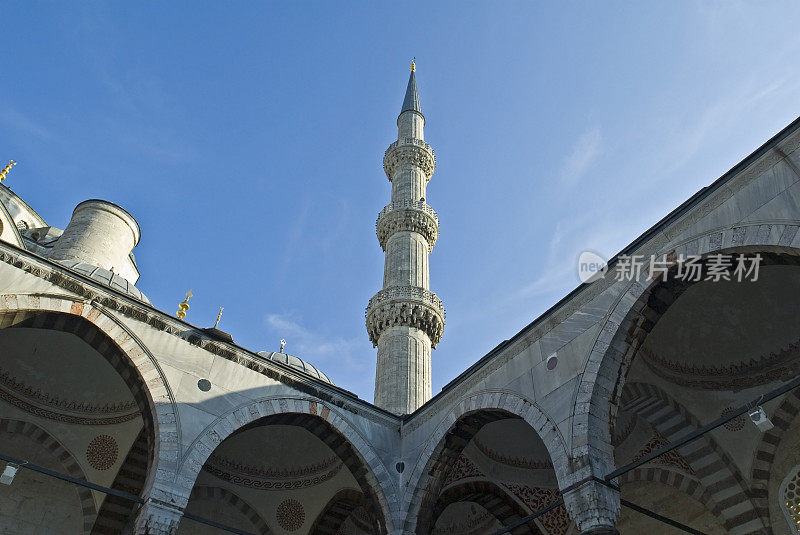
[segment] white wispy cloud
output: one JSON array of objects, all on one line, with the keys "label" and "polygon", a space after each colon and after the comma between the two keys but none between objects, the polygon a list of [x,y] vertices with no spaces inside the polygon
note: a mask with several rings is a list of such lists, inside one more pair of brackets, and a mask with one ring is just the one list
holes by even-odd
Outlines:
[{"label": "white wispy cloud", "polygon": [[565,160],[562,167],[562,181],[568,185],[572,185],[579,181],[597,160],[601,153],[603,141],[601,131],[597,125],[586,130],[578,139],[575,144],[572,151]]},{"label": "white wispy cloud", "polygon": [[301,246],[303,236],[307,221],[310,208],[310,203],[307,199],[302,201],[289,228],[283,243],[283,250],[280,259],[280,263],[276,273],[278,280],[283,280],[286,276],[290,267],[295,260],[296,256],[297,248]]},{"label": "white wispy cloud", "polygon": [[53,132],[37,120],[29,116],[14,108],[6,107],[0,110],[0,120],[6,128],[13,131],[48,140],[54,139]]},{"label": "white wispy cloud", "polygon": [[364,336],[350,338],[339,335],[332,335],[306,327],[295,313],[268,313],[263,320],[268,330],[275,338],[275,347],[270,349],[275,351],[279,349],[278,341],[282,338],[287,341],[285,351],[315,365],[335,382],[346,378],[350,383],[340,385],[363,395],[367,392],[371,392],[374,370],[374,357],[369,359],[363,358]]}]

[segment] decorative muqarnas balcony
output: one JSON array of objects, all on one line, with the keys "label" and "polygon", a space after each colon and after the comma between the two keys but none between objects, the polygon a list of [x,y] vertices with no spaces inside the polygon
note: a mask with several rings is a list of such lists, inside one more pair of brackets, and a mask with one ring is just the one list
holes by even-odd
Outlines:
[{"label": "decorative muqarnas balcony", "polygon": [[389,204],[381,211],[376,222],[376,231],[379,242],[383,250],[386,251],[386,244],[390,236],[401,231],[407,231],[419,233],[428,241],[429,252],[433,250],[439,234],[438,218],[434,210],[423,201],[402,201]]},{"label": "decorative muqarnas balcony", "polygon": [[442,302],[434,292],[415,286],[395,286],[379,291],[369,302],[366,312],[366,325],[370,340],[376,347],[381,333],[387,328],[395,326],[405,326],[417,328],[425,332],[431,340],[432,347],[436,347],[442,336],[445,319],[445,310]]},{"label": "decorative muqarnas balcony", "polygon": [[425,173],[427,179],[429,181],[435,169],[435,155],[433,149],[424,141],[413,138],[406,138],[393,142],[387,149],[384,156],[384,169],[389,180],[392,181],[395,172],[398,167],[402,165],[412,165],[418,167]]}]

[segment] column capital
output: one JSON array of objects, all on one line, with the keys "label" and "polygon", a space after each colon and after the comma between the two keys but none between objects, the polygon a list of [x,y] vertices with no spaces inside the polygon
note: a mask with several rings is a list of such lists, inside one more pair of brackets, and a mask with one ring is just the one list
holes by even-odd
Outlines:
[{"label": "column capital", "polygon": [[178,506],[152,498],[148,498],[138,512],[134,526],[134,535],[174,535],[177,531],[180,522],[183,515],[183,510]]},{"label": "column capital", "polygon": [[616,522],[620,512],[620,501],[619,492],[597,481],[588,481],[582,485],[564,494],[564,503],[570,516],[576,524],[580,533],[587,535],[617,535]]}]

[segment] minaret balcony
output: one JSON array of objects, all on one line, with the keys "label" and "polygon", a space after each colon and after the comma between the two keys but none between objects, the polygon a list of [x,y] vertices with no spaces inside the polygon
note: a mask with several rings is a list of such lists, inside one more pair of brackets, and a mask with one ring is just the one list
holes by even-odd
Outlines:
[{"label": "minaret balcony", "polygon": [[389,204],[381,211],[376,222],[376,231],[379,242],[383,250],[386,251],[386,245],[390,237],[397,232],[406,231],[415,232],[423,236],[427,241],[431,252],[438,238],[439,230],[438,217],[433,209],[423,201],[402,201]]},{"label": "minaret balcony", "polygon": [[376,347],[382,331],[394,326],[405,326],[417,328],[425,332],[431,340],[431,344],[434,349],[442,337],[445,320],[445,310],[442,302],[434,292],[426,289],[414,286],[396,286],[381,290],[370,299],[366,312],[366,325],[370,340]]},{"label": "minaret balcony", "polygon": [[414,138],[406,138],[393,142],[386,150],[383,163],[387,177],[391,182],[395,172],[401,165],[412,165],[421,169],[425,174],[428,181],[429,181],[435,169],[435,155],[433,149],[427,143],[422,140]]}]

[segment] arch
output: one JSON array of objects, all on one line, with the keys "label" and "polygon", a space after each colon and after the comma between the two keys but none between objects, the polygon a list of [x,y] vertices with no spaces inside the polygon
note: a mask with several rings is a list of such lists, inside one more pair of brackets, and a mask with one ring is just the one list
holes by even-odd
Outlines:
[{"label": "arch", "polygon": [[[717,505],[708,489],[696,478],[682,472],[665,467],[658,467],[650,465],[645,465],[620,476],[619,481],[622,495],[626,493],[625,485],[629,483],[646,482],[662,485],[670,489],[670,497],[674,497],[674,489],[682,493],[703,506],[716,520],[725,533],[730,533],[725,525],[725,520],[716,513]],[[648,507],[647,497],[640,495],[632,496],[628,495],[627,499],[641,506]],[[698,528],[693,517],[688,518],[684,521],[679,514],[671,518],[681,521],[693,527]],[[757,531],[760,535],[764,535],[772,531]],[[631,532],[630,526],[629,526],[625,532]],[[668,533],[678,533],[674,529]],[[657,512],[658,508],[650,507]],[[645,503],[641,502],[644,497]]]},{"label": "arch", "polygon": [[[696,477],[663,467],[644,466],[635,469],[622,475],[619,479],[620,486],[624,489],[624,483],[638,482],[642,481],[660,483],[674,488],[703,504],[713,514],[717,506],[710,493]],[[724,520],[717,516],[720,522],[724,524]]]},{"label": "arch", "polygon": [[[0,433],[4,432],[24,436],[28,438],[46,450],[61,464],[68,475],[78,479],[87,480],[82,468],[73,455],[57,440],[43,429],[33,423],[14,419],[0,418]],[[75,489],[81,504],[83,519],[83,532],[88,535],[92,529],[97,512],[94,500],[91,492],[87,487],[76,486]]]},{"label": "arch", "polygon": [[250,504],[235,493],[223,487],[209,486],[198,486],[192,490],[189,500],[209,500],[220,501],[233,507],[245,516],[260,535],[270,535],[272,533],[267,524],[257,511]]},{"label": "arch", "polygon": [[[433,511],[433,519],[430,524],[432,528],[443,511],[452,503],[463,501],[473,502],[480,505],[490,513],[504,526],[515,523],[530,514],[513,496],[498,485],[489,481],[472,481],[454,485],[443,491],[436,501]],[[541,532],[534,522],[531,521],[509,532],[513,535],[541,535]]]},{"label": "arch", "polygon": [[426,510],[431,512],[449,470],[462,450],[482,426],[492,421],[508,418],[520,418],[530,425],[542,440],[547,450],[560,483],[567,477],[568,469],[566,444],[556,425],[536,404],[517,394],[508,391],[486,390],[466,396],[456,402],[435,428],[419,456],[408,481],[408,490],[404,496],[403,511],[407,520],[404,528],[406,532],[427,533],[432,526],[430,514],[421,514]]},{"label": "arch", "polygon": [[148,449],[150,467],[140,496],[150,496],[158,474],[175,474],[177,470],[179,435],[176,407],[166,379],[156,360],[136,335],[120,321],[104,311],[96,301],[87,302],[54,295],[7,294],[0,296],[0,329],[12,327],[25,327],[56,330],[72,333],[82,339],[107,359],[131,390],[149,434]]},{"label": "arch", "polygon": [[[124,459],[110,487],[136,494],[144,487],[144,483],[147,477],[148,467],[148,445],[150,441],[147,427],[143,426]],[[131,516],[133,511],[133,504],[128,500],[112,495],[107,495],[103,501],[92,531],[92,535],[100,535],[110,533],[124,529],[126,520],[125,515],[121,515],[120,511],[128,511]]]},{"label": "arch", "polygon": [[796,389],[786,395],[779,406],[770,418],[774,427],[762,434],[759,443],[754,452],[751,473],[751,491],[756,509],[761,517],[769,521],[769,482],[773,463],[777,449],[794,420],[800,412],[800,390]]},{"label": "arch", "polygon": [[394,529],[391,504],[398,503],[395,484],[382,462],[363,436],[336,410],[320,400],[301,398],[276,397],[261,399],[239,407],[207,426],[191,446],[184,459],[178,475],[179,481],[184,488],[191,489],[204,464],[215,449],[227,438],[235,433],[261,424],[298,425],[313,433],[337,454],[362,488],[368,506],[376,516],[378,535],[382,535]]},{"label": "arch", "polygon": [[[710,434],[704,436],[678,449],[693,473],[706,489],[712,489],[709,500],[715,504],[710,510],[723,524],[726,530],[732,530],[758,519],[759,529],[763,527],[763,522],[758,515],[750,498],[749,488],[733,462]],[[683,437],[701,427],[700,421],[684,407],[669,396],[665,391],[651,384],[630,382],[626,384],[621,399],[626,409],[635,412],[638,416],[643,418],[669,441]],[[731,495],[730,488],[734,488],[738,491]]]},{"label": "arch", "polygon": [[352,489],[343,489],[336,493],[328,502],[322,512],[318,515],[309,532],[309,535],[336,535],[341,525],[350,515],[353,511],[360,506],[366,506],[367,503],[363,493]]},{"label": "arch", "polygon": [[800,465],[795,465],[788,473],[782,481],[779,490],[779,501],[781,509],[790,528],[797,529],[798,524],[800,524]]},{"label": "arch", "polygon": [[[619,297],[605,320],[591,350],[577,389],[572,426],[572,458],[580,469],[575,473],[580,477],[603,476],[614,468],[611,432],[627,370],[643,340],[666,309],[690,284],[675,280],[672,286],[666,287],[658,281],[648,282],[647,275],[642,269],[641,277],[625,286],[620,282]],[[676,245],[669,251],[661,250],[656,256],[660,259],[665,253],[668,259],[694,255],[706,258],[712,254],[765,254],[771,263],[799,264],[800,250],[789,246],[798,231],[798,226],[783,221],[775,223],[753,223],[715,230],[689,239]]]}]

